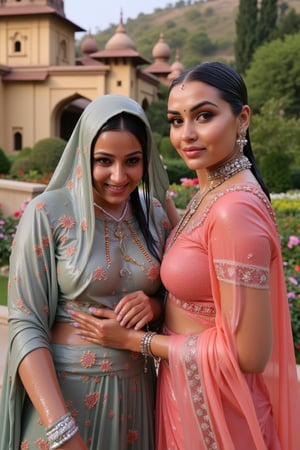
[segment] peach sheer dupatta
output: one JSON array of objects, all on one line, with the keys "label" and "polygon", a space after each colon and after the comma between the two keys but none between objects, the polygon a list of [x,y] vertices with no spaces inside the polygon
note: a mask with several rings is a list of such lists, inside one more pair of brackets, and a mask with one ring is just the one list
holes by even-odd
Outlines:
[{"label": "peach sheer dupatta", "polygon": [[[197,239],[208,242],[208,255],[213,296],[216,309],[216,324],[199,335],[172,335],[169,356],[170,379],[173,389],[172,393],[176,400],[182,428],[185,450],[235,450],[240,447],[249,450],[300,450],[299,420],[300,414],[300,395],[297,377],[288,305],[280,245],[271,209],[262,193],[257,189],[249,196],[249,185],[246,189],[239,187],[229,189],[219,205],[210,211],[209,218],[199,229]],[[269,362],[263,374],[243,374],[238,365],[233,339],[242,314],[244,293],[248,287],[265,289],[270,288],[273,323],[273,351]],[[234,284],[234,310],[230,330],[222,316],[221,305],[217,279]],[[234,241],[226,238],[225,233],[230,229],[234,236]]]}]

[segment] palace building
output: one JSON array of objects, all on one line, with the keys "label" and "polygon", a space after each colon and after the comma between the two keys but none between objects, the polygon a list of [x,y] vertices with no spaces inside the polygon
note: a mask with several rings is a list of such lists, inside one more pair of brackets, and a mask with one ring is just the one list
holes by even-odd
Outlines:
[{"label": "palace building", "polygon": [[149,104],[158,99],[160,82],[167,84],[174,74],[184,69],[177,59],[173,65],[169,64],[170,50],[162,34],[153,49],[153,63],[139,53],[134,43],[126,32],[121,14],[120,22],[115,33],[106,44],[104,49],[100,50],[92,36],[88,33],[82,44],[82,57],[75,58],[75,33],[86,31],[65,16],[63,0],[0,0],[0,147],[7,153],[13,153],[25,147],[32,147],[38,140],[53,136],[68,139],[80,114],[89,102],[98,96],[111,93],[129,96],[134,99],[146,110]]}]

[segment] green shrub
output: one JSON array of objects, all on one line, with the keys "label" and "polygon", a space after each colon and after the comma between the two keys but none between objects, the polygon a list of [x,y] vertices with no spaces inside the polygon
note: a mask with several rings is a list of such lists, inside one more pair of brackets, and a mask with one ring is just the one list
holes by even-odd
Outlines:
[{"label": "green shrub", "polygon": [[180,185],[182,177],[183,178],[192,178],[192,179],[196,177],[195,171],[192,170],[187,167],[183,160],[179,159],[164,159],[164,163],[166,167],[168,174],[170,182],[170,184],[176,183]]},{"label": "green shrub", "polygon": [[160,148],[160,144],[162,137],[163,136],[159,133],[154,131],[152,134],[153,138],[154,141],[157,148],[158,149]]},{"label": "green shrub", "polygon": [[32,150],[31,156],[31,160],[38,171],[43,174],[47,173],[54,172],[55,169],[59,161],[64,149],[66,145],[66,141],[60,138],[55,137],[39,140],[34,146]]},{"label": "green shrub", "polygon": [[10,162],[7,156],[2,149],[1,147],[0,149],[0,173],[3,174],[8,174],[9,172],[10,166]]},{"label": "green shrub", "polygon": [[3,214],[0,203],[0,267],[8,264],[11,251],[11,247],[12,243],[16,230],[19,220],[19,216],[15,215],[5,218],[4,219]]},{"label": "green shrub", "polygon": [[8,154],[6,155],[10,163],[10,168],[12,164],[15,160],[17,156],[17,154],[13,153]]},{"label": "green shrub", "polygon": [[32,148],[30,147],[25,147],[17,154],[15,159],[19,159],[21,158],[30,156],[32,152]]},{"label": "green shrub", "polygon": [[291,170],[292,185],[292,189],[300,189],[300,167],[292,167]]},{"label": "green shrub", "polygon": [[166,159],[176,159],[176,157],[179,158],[179,157],[176,151],[170,141],[169,137],[167,136],[163,136],[161,139],[159,147],[159,151],[163,158]]},{"label": "green shrub", "polygon": [[292,180],[290,166],[290,161],[289,157],[282,153],[276,152],[272,152],[266,154],[261,158],[260,167],[264,180],[270,192],[278,193],[287,191],[292,188]]},{"label": "green shrub", "polygon": [[175,184],[171,184],[169,188],[169,192],[173,200],[176,207],[177,208],[181,210],[184,210],[191,199],[194,196],[198,189],[198,186],[196,185],[185,186],[174,183]]},{"label": "green shrub", "polygon": [[35,166],[29,155],[19,158],[17,158],[13,163],[10,169],[10,173],[11,177],[16,178],[21,178],[19,177],[33,170],[35,170]]},{"label": "green shrub", "polygon": [[296,359],[297,363],[300,364],[300,225],[299,218],[300,198],[295,192],[295,196],[292,195],[289,197],[282,196],[272,201],[274,208],[277,220],[280,235],[285,277],[287,288],[287,294],[290,310],[293,336]]}]

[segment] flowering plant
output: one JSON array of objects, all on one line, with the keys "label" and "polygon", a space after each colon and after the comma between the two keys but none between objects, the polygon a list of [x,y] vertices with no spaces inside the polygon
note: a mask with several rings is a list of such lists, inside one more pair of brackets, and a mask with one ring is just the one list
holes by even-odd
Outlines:
[{"label": "flowering plant", "polygon": [[198,178],[188,179],[190,178],[181,178],[181,183],[180,185],[173,183],[169,188],[169,192],[174,201],[175,205],[178,209],[185,209],[188,203],[195,194],[199,189]]},{"label": "flowering plant", "polygon": [[297,364],[300,364],[300,224],[297,215],[290,214],[285,216],[278,214],[278,221],[282,247],[282,251],[284,270],[287,289],[287,296],[289,304],[295,352]]},{"label": "flowering plant", "polygon": [[2,206],[0,203],[0,267],[8,265],[11,250],[11,246],[16,232],[17,226],[22,215],[29,201],[25,201],[21,206],[19,210],[15,211],[13,215],[5,218],[3,215]]},{"label": "flowering plant", "polygon": [[10,175],[0,174],[0,178],[5,179],[13,179],[17,181],[22,181],[32,183],[48,184],[52,176],[52,173],[48,173],[40,174],[38,171],[34,170],[30,170],[29,172],[25,172],[21,169],[20,169],[16,171],[16,173],[12,176]]}]

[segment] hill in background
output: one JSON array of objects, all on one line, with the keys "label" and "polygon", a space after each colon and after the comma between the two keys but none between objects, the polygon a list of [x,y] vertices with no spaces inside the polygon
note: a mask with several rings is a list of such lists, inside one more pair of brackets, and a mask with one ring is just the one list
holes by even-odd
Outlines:
[{"label": "hill in background", "polygon": [[[134,42],[139,53],[152,60],[152,49],[159,39],[160,33],[164,34],[165,41],[171,48],[170,64],[175,60],[176,50],[179,50],[180,60],[186,68],[205,60],[217,59],[229,62],[234,59],[235,22],[239,6],[239,0],[200,0],[188,5],[183,2],[177,1],[175,7],[171,3],[165,8],[157,8],[150,14],[140,13],[136,19],[128,19],[124,24],[127,33]],[[94,36],[100,50],[104,49],[105,45],[115,32],[120,17],[116,17],[116,23],[111,25],[106,30],[97,32]],[[294,8],[300,14],[300,0],[291,0],[285,2],[290,8]],[[84,36],[77,44],[77,54],[80,55],[80,46]],[[126,6],[122,12],[126,17]]]}]

